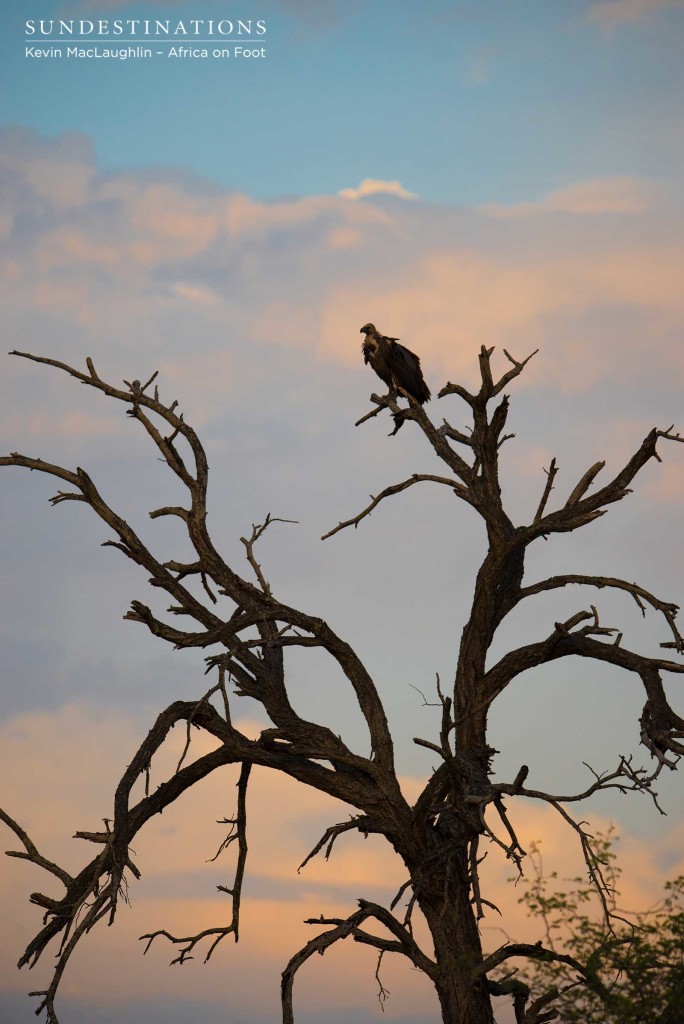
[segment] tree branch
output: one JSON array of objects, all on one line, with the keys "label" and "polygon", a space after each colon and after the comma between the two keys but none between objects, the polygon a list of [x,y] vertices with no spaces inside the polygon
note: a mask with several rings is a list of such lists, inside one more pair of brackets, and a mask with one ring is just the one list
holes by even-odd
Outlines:
[{"label": "tree branch", "polygon": [[536,524],[541,520],[552,489],[554,480],[558,470],[555,457],[552,459],[548,470],[543,470],[546,474],[547,478],[544,490],[538,507],[534,517],[533,523]]},{"label": "tree branch", "polygon": [[143,953],[147,953],[155,938],[162,936],[166,938],[173,944],[181,947],[177,956],[170,963],[181,964],[192,958],[192,951],[202,939],[212,937],[203,962],[208,962],[219,943],[228,935],[233,934],[235,942],[239,942],[239,923],[242,888],[248,850],[246,831],[247,822],[246,803],[247,789],[252,765],[243,761],[238,782],[238,805],[236,817],[232,819],[225,819],[219,823],[231,825],[231,830],[212,860],[216,860],[221,853],[234,841],[238,841],[238,858],[232,887],[217,886],[218,891],[231,895],[232,906],[231,921],[227,926],[203,930],[193,936],[175,937],[166,930],[162,929],[141,936],[140,941],[148,940]]},{"label": "tree branch", "polygon": [[43,857],[39,852],[27,834],[16,821],[0,808],[0,818],[15,834],[25,847],[25,851],[6,851],[7,856],[20,859],[25,859],[49,872],[59,879],[67,889],[74,881],[70,874],[53,862]]},{"label": "tree branch", "polygon": [[609,993],[596,974],[574,958],[544,947],[540,941],[534,944],[520,943],[507,943],[485,958],[474,970],[473,977],[476,979],[486,975],[512,957],[522,957],[566,964],[576,971],[586,984],[590,987],[605,1001],[609,998]]},{"label": "tree branch", "polygon": [[324,834],[297,869],[298,873],[325,847],[325,861],[329,859],[336,839],[342,834],[348,831],[357,830],[366,837],[372,832],[380,831],[377,826],[367,815],[359,815],[352,817],[349,821],[330,826]]},{"label": "tree branch", "polygon": [[[358,900],[359,910],[345,919],[320,917],[306,920],[307,924],[333,924],[331,929],[316,936],[292,957],[282,974],[281,999],[283,1014],[283,1024],[294,1024],[293,1007],[293,987],[296,973],[314,953],[324,954],[331,945],[352,935],[359,942],[371,945],[382,951],[401,952],[412,961],[414,965],[431,977],[435,974],[436,964],[422,952],[409,932],[386,908],[365,900]],[[372,916],[397,937],[395,942],[371,935],[360,929],[360,925]]]},{"label": "tree branch", "polygon": [[430,474],[413,474],[410,478],[398,484],[389,486],[382,491],[377,497],[372,497],[371,504],[355,517],[349,520],[340,523],[322,536],[321,540],[327,539],[342,530],[350,526],[357,527],[361,520],[370,515],[375,508],[386,498],[401,492],[419,482],[429,481],[447,486],[458,496],[470,504],[474,504],[472,496],[466,487],[454,480]]},{"label": "tree branch", "polygon": [[676,604],[663,601],[639,585],[618,578],[577,574],[564,574],[547,579],[523,588],[519,591],[516,602],[534,595],[573,584],[591,586],[599,589],[608,588],[621,590],[630,593],[645,617],[644,601],[663,615],[672,633],[674,640],[671,646],[680,653],[684,653],[684,639],[678,630],[675,619],[679,609]]},{"label": "tree branch", "polygon": [[603,506],[619,501],[630,493],[629,485],[646,463],[652,458],[660,459],[656,446],[660,438],[684,443],[684,438],[670,428],[666,430],[652,429],[646,437],[638,450],[611,481],[588,497],[580,497],[603,466],[598,462],[586,472],[562,509],[539,517],[539,511],[532,524],[518,531],[517,543],[528,544],[537,537],[554,532],[569,532],[587,524],[605,513]]}]

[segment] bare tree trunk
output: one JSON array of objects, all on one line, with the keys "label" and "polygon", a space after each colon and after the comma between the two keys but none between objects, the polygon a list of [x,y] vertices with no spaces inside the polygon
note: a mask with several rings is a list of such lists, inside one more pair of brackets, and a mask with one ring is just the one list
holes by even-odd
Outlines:
[{"label": "bare tree trunk", "polygon": [[430,929],[435,949],[435,959],[438,969],[434,982],[440,1005],[443,1024],[495,1024],[485,977],[474,980],[475,967],[482,962],[483,956],[476,918],[470,899],[470,888],[466,849],[461,849],[456,857],[450,860],[446,871],[438,871],[431,875],[428,890],[418,901]]},{"label": "bare tree trunk", "polygon": [[477,983],[477,990],[471,983],[466,991],[467,979],[463,979],[454,972],[435,983],[437,992],[439,998],[443,1024],[495,1024],[491,1004],[491,1000],[482,981]]}]

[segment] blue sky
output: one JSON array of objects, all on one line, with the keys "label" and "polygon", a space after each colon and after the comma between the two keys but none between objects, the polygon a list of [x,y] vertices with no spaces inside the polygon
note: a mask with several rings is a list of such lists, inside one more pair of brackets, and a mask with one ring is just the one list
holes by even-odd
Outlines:
[{"label": "blue sky", "polygon": [[188,18],[225,16],[225,3],[80,6],[38,0],[6,16],[2,38],[5,119],[51,134],[74,130],[89,134],[104,168],[181,166],[218,183],[262,197],[336,192],[366,177],[395,178],[429,201],[453,205],[528,199],[577,179],[625,173],[670,180],[678,173],[683,145],[668,132],[653,133],[654,112],[660,124],[676,117],[684,99],[681,68],[682,7],[671,5],[646,22],[623,21],[612,29],[589,19],[592,5],[578,0],[469,3],[358,2],[284,3],[242,0],[239,17],[267,19],[267,57],[259,62],[159,61],[134,63],[29,61],[24,57],[23,24],[25,17],[83,16]]}]

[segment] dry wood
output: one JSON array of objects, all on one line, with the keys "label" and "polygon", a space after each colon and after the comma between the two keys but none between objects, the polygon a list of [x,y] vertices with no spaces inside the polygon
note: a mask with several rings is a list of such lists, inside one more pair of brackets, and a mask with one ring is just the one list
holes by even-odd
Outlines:
[{"label": "dry wood", "polygon": [[[381,1002],[388,995],[379,978],[380,959],[391,952],[403,956],[433,982],[445,1024],[493,1024],[491,996],[497,992],[512,998],[517,1022],[537,1024],[554,1018],[555,989],[533,996],[524,984],[498,972],[511,957],[558,959],[573,966],[581,982],[603,994],[597,971],[544,947],[511,942],[485,957],[477,923],[494,904],[483,894],[478,870],[485,841],[523,869],[524,848],[517,834],[516,807],[519,798],[548,802],[578,839],[592,881],[610,920],[610,892],[588,828],[566,808],[608,788],[647,794],[658,804],[654,784],[664,767],[674,768],[684,751],[684,721],[668,703],[662,674],[684,673],[682,662],[649,657],[623,646],[621,629],[601,624],[598,607],[582,608],[538,641],[507,651],[493,664],[487,659],[499,625],[523,600],[573,585],[619,591],[663,617],[671,638],[661,645],[683,655],[684,641],[676,623],[678,607],[634,583],[615,577],[569,573],[530,583],[524,581],[526,548],[539,539],[582,528],[630,493],[630,485],[650,459],[659,459],[658,441],[684,441],[672,428],[652,430],[628,462],[601,488],[588,492],[603,464],[598,461],[585,472],[562,507],[548,511],[559,468],[552,459],[539,505],[527,524],[515,526],[502,506],[498,463],[510,404],[503,392],[528,363],[504,353],[512,367],[496,379],[490,348],[479,352],[480,390],[472,394],[461,385],[448,383],[438,395],[462,398],[473,420],[467,431],[435,426],[422,407],[409,398],[407,408],[400,407],[401,394],[370,398],[374,407],[356,422],[363,425],[387,410],[397,429],[411,421],[446,468],[444,475],[423,472],[383,489],[361,512],[336,525],[325,537],[359,524],[385,500],[420,482],[443,486],[481,515],[487,534],[487,552],[478,575],[450,689],[436,682],[441,718],[436,736],[414,741],[436,754],[437,765],[413,807],[403,797],[395,771],[393,743],[378,687],[358,655],[323,619],[277,600],[255,555],[255,545],[272,522],[293,522],[269,515],[242,539],[251,580],[225,561],[211,540],[207,519],[208,462],[203,445],[174,402],[163,403],[154,372],[143,386],[137,379],[115,387],[98,374],[90,358],[85,373],[57,360],[20,353],[14,355],[56,368],[123,405],[177,480],[183,503],[151,510],[150,518],[173,516],[193,550],[188,560],[161,560],[105,499],[84,469],[72,470],[15,452],[0,459],[0,466],[20,467],[52,476],[61,484],[51,503],[85,502],[111,532],[107,543],[144,571],[151,586],[172,601],[164,618],[136,598],[125,616],[176,649],[200,648],[213,681],[202,697],[174,703],[162,710],[121,777],[114,796],[114,818],[102,832],[77,832],[96,854],[75,877],[42,855],[22,827],[4,810],[0,817],[23,848],[7,852],[58,878],[66,890],[60,900],[35,892],[30,900],[45,911],[44,922],[19,961],[32,966],[54,942],[57,956],[49,988],[36,994],[50,1024],[59,1024],[54,999],[71,954],[85,934],[105,917],[112,921],[131,878],[139,875],[131,853],[131,841],[150,819],[216,770],[238,770],[238,806],[216,856],[237,846],[234,880],[217,888],[232,900],[228,922],[181,938],[161,927],[142,936],[147,946],[162,936],[178,948],[175,962],[184,963],[201,946],[206,960],[228,934],[238,941],[242,886],[247,866],[247,791],[252,764],[282,772],[355,808],[349,820],[328,827],[299,868],[322,852],[328,860],[338,838],[347,833],[382,835],[404,861],[408,877],[389,908],[364,900],[348,918],[311,918],[308,923],[323,929],[292,958],[283,975],[282,1002],[284,1024],[294,1021],[293,986],[297,970],[312,957],[348,937],[378,952],[376,974]],[[593,772],[593,781],[581,793],[557,794],[526,786],[529,770],[523,765],[511,783],[493,783],[486,717],[492,702],[526,670],[569,656],[607,663],[637,676],[645,689],[640,738],[655,764],[650,771],[623,757],[612,772]],[[287,686],[284,647],[319,648],[340,668],[365,720],[371,755],[356,754],[332,728],[308,720],[293,708]],[[184,723],[187,742],[173,774],[133,803],[133,787],[141,776],[148,782],[151,765],[175,724]],[[242,694],[259,701],[270,724],[254,741],[235,727],[230,705]],[[430,956],[416,944],[412,924],[414,911],[425,917],[434,952]],[[189,761],[195,728],[215,737],[217,749]],[[402,898],[410,893],[402,918],[393,912]],[[172,623],[180,615],[187,621],[183,630]],[[385,934],[367,930],[373,921]],[[454,446],[465,446],[467,459]]]}]

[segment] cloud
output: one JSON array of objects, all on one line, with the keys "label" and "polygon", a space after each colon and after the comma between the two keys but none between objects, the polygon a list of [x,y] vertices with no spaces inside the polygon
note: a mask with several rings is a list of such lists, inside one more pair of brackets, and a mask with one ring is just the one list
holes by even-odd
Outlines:
[{"label": "cloud", "polygon": [[[285,962],[314,934],[304,919],[320,913],[346,917],[360,895],[387,903],[406,876],[394,853],[376,837],[341,836],[329,861],[317,857],[298,875],[296,869],[328,825],[346,818],[348,808],[277,773],[254,769],[248,802],[250,848],[239,944],[224,943],[207,966],[198,960],[180,970],[169,971],[170,947],[159,940],[143,959],[139,935],[161,926],[174,934],[192,934],[226,920],[226,898],[216,893],[216,884],[229,884],[234,864],[232,851],[209,863],[226,831],[215,821],[233,812],[235,769],[223,769],[147,824],[133,841],[134,858],[143,875],[130,889],[131,907],[121,906],[114,928],[96,927],[66,971],[63,995],[83,1007],[95,1002],[114,1011],[119,1003],[174,998],[185,1003],[194,998],[211,1008],[225,1003],[227,991],[237,1020],[258,1021],[277,1017],[278,981]],[[75,872],[91,852],[87,843],[69,838],[75,829],[96,830],[108,814],[116,780],[147,729],[126,714],[94,711],[81,703],[50,713],[33,712],[16,718],[0,729],[0,759],[4,768],[3,807],[25,827],[41,852]],[[332,1004],[352,1020],[357,1012],[367,1019],[375,1005],[373,965],[366,950],[347,942],[302,973],[297,992],[301,1011],[316,1015]],[[663,879],[684,870],[684,828],[677,824],[659,839],[624,836],[619,843],[623,904],[632,910],[647,906],[661,895]],[[0,994],[26,989],[27,980],[11,966],[37,926],[28,898],[31,889],[59,889],[31,865],[11,860],[0,875],[4,928],[0,930]],[[580,847],[552,807],[513,800],[507,809],[523,845],[541,839],[546,866],[566,879],[585,873]],[[483,895],[501,908],[504,917],[485,916],[482,941],[489,950],[501,944],[501,926],[519,942],[543,939],[538,924],[527,917],[510,882],[511,864],[498,848],[485,846],[489,853],[482,867]],[[421,1020],[436,1002],[427,982],[399,962],[383,964],[383,980],[392,993],[391,1011],[400,1019]],[[172,773],[185,741],[184,731],[176,729],[152,764],[152,788]],[[190,749],[190,760],[205,753],[216,744],[197,733]],[[415,798],[426,780],[409,776],[401,781],[408,798]],[[591,830],[607,830],[607,820],[590,814]],[[260,730],[258,722],[237,722],[251,736]],[[2,849],[17,849],[17,842],[6,829]],[[418,941],[428,943],[418,918],[414,919]],[[120,985],[122,970],[126,972],[125,994]]]},{"label": "cloud", "polygon": [[[276,1019],[279,975],[292,954],[315,933],[303,919],[319,913],[347,916],[361,895],[389,900],[405,877],[395,855],[375,837],[339,840],[333,861],[317,858],[299,875],[296,869],[328,825],[345,818],[348,808],[277,773],[254,769],[249,798],[249,858],[239,946],[226,942],[207,966],[168,971],[172,948],[159,941],[143,960],[139,935],[160,926],[176,934],[190,934],[226,920],[227,898],[216,893],[216,884],[229,884],[235,866],[232,851],[209,863],[227,830],[216,820],[234,813],[235,770],[227,769],[210,778],[151,822],[134,840],[134,858],[144,877],[130,892],[132,908],[122,907],[114,928],[96,928],[65,975],[63,994],[81,1002],[97,1001],[111,1008],[121,999],[142,1001],[162,995],[224,1003],[228,991],[234,1013],[243,1021]],[[69,838],[75,829],[97,830],[109,810],[117,778],[146,731],[126,714],[99,714],[81,704],[50,713],[31,713],[11,720],[0,731],[0,756],[9,781],[3,790],[3,807],[25,827],[42,853],[76,872],[92,853],[87,843]],[[313,1012],[331,1005],[372,1012],[375,985],[368,955],[350,942],[302,974],[297,997],[301,1008]],[[28,981],[12,967],[37,924],[28,899],[31,887],[57,893],[51,880],[25,864],[13,860],[0,876],[4,928],[0,928],[0,991],[26,989]],[[419,1012],[434,999],[425,983],[400,965],[390,966],[385,978],[406,1014]],[[151,786],[172,774],[186,740],[183,729],[172,732],[167,746],[153,762]],[[194,736],[189,759],[203,755],[217,744]],[[17,842],[1,822],[3,849],[16,849]],[[125,995],[119,983],[124,963],[127,980]],[[246,722],[246,732],[253,735],[259,724]]]},{"label": "cloud", "polygon": [[58,417],[33,412],[4,417],[0,417],[0,430],[4,435],[20,430],[30,437],[36,438],[58,435],[68,438],[86,438],[120,436],[125,432],[122,424],[105,416],[91,416],[78,411],[72,411]]},{"label": "cloud", "polygon": [[[434,392],[440,378],[473,376],[473,354],[482,344],[522,356],[541,346],[545,354],[531,366],[522,387],[550,380],[567,392],[583,392],[615,373],[626,379],[654,350],[672,383],[684,381],[684,358],[679,340],[684,326],[682,211],[648,182],[624,176],[574,183],[530,203],[491,205],[468,211],[415,202],[385,202],[386,197],[409,195],[398,182],[367,181],[341,194],[264,201],[179,173],[148,170],[102,174],[88,140],[72,133],[48,140],[27,129],[8,129],[0,137],[0,164],[5,172],[7,201],[0,213],[6,243],[0,246],[0,286],[12,348],[38,349],[37,339],[49,339],[51,355],[76,358],[86,350],[97,360],[104,354],[116,376],[130,380],[131,360],[143,353],[146,365],[132,374],[141,377],[161,367],[167,382],[182,384],[188,411],[199,424],[224,411],[228,392],[238,403],[246,401],[245,381],[258,388],[273,379],[269,360],[254,358],[257,351],[282,352],[280,368],[297,388],[318,388],[312,369],[334,364],[368,382],[356,342],[360,324],[371,320],[419,352]],[[85,439],[89,426],[58,396],[47,413],[23,419],[27,436],[39,431]],[[10,366],[4,414],[19,444],[22,416],[17,382],[27,375],[26,367]]]},{"label": "cloud", "polygon": [[[530,368],[522,387],[550,378],[566,390],[584,391],[611,373],[631,372],[630,359],[645,359],[651,349],[654,331],[667,337],[663,347],[677,376],[684,372],[684,361],[675,340],[676,325],[684,320],[684,302],[679,283],[684,272],[684,249],[678,244],[652,247],[635,242],[630,248],[603,246],[603,252],[576,254],[571,250],[545,258],[530,256],[505,262],[470,250],[433,250],[412,261],[411,268],[334,288],[323,313],[320,336],[323,349],[328,358],[344,358],[352,365],[356,352],[344,341],[353,333],[355,322],[349,311],[361,311],[366,319],[372,318],[385,332],[419,348],[431,375],[471,378],[473,344],[506,348],[518,358],[541,346],[547,357]],[[647,315],[652,325],[645,330],[635,322],[613,332],[604,328],[603,337],[572,327],[594,314],[599,322],[603,310],[611,310],[617,324],[622,320],[617,310]],[[563,344],[560,331],[572,337],[571,344]]]},{"label": "cloud", "polygon": [[399,181],[385,181],[377,179],[365,178],[357,188],[347,188],[340,191],[339,195],[346,199],[355,200],[373,195],[385,194],[394,195],[404,199],[412,199],[416,198],[415,194],[408,191],[403,187]]},{"label": "cloud", "polygon": [[480,212],[488,216],[505,218],[526,216],[531,214],[558,213],[586,215],[623,214],[642,214],[652,207],[656,193],[653,187],[637,179],[625,177],[614,177],[577,183],[555,191],[536,202],[509,204],[488,204],[480,207]]},{"label": "cloud", "polygon": [[661,472],[656,476],[650,478],[646,486],[646,493],[653,499],[659,502],[673,503],[678,506],[684,503],[684,475],[681,470],[681,466],[676,463],[669,462],[661,468]]},{"label": "cloud", "polygon": [[684,0],[604,0],[592,4],[587,14],[588,21],[599,26],[603,31],[611,32],[623,24],[631,24],[650,20],[660,12],[669,9],[680,9],[684,7]]},{"label": "cloud", "polygon": [[214,305],[220,301],[220,297],[211,289],[194,284],[177,281],[170,285],[170,289],[172,293],[182,299],[201,306]]},{"label": "cloud", "polygon": [[[533,202],[468,210],[385,200],[406,192],[399,183],[367,183],[351,192],[363,201],[328,194],[266,202],[181,173],[151,170],[102,173],[88,139],[71,133],[51,140],[23,128],[0,134],[0,162],[6,178],[6,202],[0,212],[0,286],[10,349],[42,351],[78,364],[88,352],[103,371],[127,380],[161,370],[160,385],[182,395],[186,411],[199,426],[233,411],[236,418],[253,408],[254,393],[273,408],[274,390],[320,404],[333,365],[343,373],[339,380],[362,395],[373,385],[359,355],[358,330],[369,319],[419,353],[433,393],[448,378],[475,383],[475,353],[482,344],[522,357],[539,346],[542,350],[519,384],[522,388],[548,383],[568,394],[581,394],[610,378],[628,381],[648,368],[672,390],[684,384],[684,298],[680,284],[684,270],[681,208],[647,182],[625,176],[571,184]],[[7,370],[3,415],[14,448],[23,438],[64,436],[75,444],[107,431],[102,407],[74,410],[72,392],[53,389],[38,413],[26,411],[34,371],[13,361]]]},{"label": "cloud", "polygon": [[23,185],[19,198],[34,197],[46,202],[54,211],[65,211],[82,206],[88,197],[91,184],[96,172],[94,164],[94,151],[90,141],[86,136],[73,132],[67,132],[54,139],[45,138],[32,131],[16,126],[3,127],[0,139],[0,166],[16,189],[19,183]]}]

